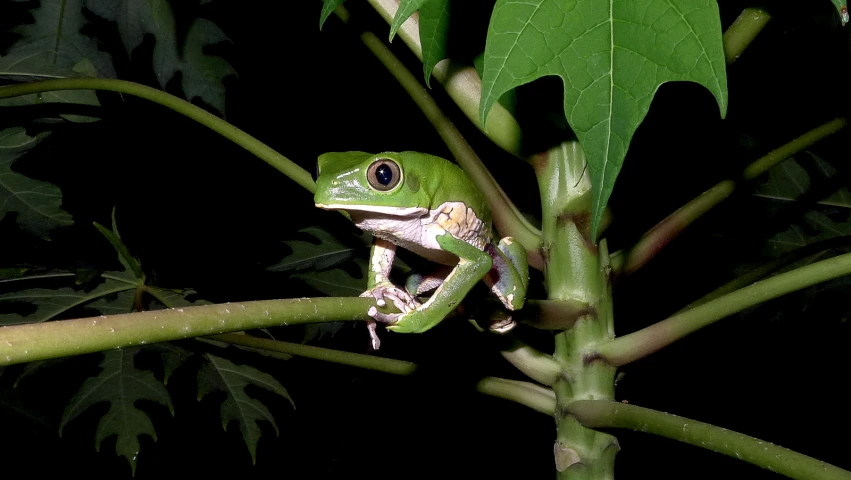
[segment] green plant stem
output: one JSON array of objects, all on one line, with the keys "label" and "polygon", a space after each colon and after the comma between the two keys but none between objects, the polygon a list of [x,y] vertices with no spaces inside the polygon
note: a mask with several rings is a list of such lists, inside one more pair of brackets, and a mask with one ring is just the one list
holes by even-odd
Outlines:
[{"label": "green plant stem", "polygon": [[481,393],[513,401],[531,408],[539,412],[550,415],[554,413],[556,406],[556,397],[552,390],[527,382],[518,381],[492,377],[486,377],[478,382],[477,389]]},{"label": "green plant stem", "polygon": [[437,131],[464,170],[485,195],[491,207],[494,223],[501,235],[513,237],[527,249],[529,265],[539,269],[543,269],[543,259],[540,255],[540,232],[529,224],[516,208],[454,125],[445,115],[423,86],[419,82],[378,38],[370,32],[365,32],[360,35],[363,42],[396,79],[414,101]]},{"label": "green plant stem", "polygon": [[315,184],[312,179],[310,173],[250,135],[220,118],[184,100],[160,90],[139,84],[122,80],[93,78],[67,78],[12,85],[0,87],[0,99],[35,93],[60,90],[98,90],[109,91],[136,96],[161,105],[200,123],[245,149],[287,176],[312,193],[315,191]]},{"label": "green plant stem", "polygon": [[269,300],[188,307],[22,325],[0,327],[0,366],[94,352],[125,347],[249,329],[275,326],[340,321],[368,320],[367,309],[375,303],[373,299],[350,297],[329,297],[329,298]]},{"label": "green plant stem", "polygon": [[770,19],[770,14],[759,8],[745,8],[739,16],[723,34],[723,44],[727,65],[731,64],[736,61],[750,44],[762,30]]},{"label": "green plant stem", "polygon": [[517,340],[515,340],[510,348],[501,351],[502,356],[519,370],[534,380],[545,385],[550,386],[554,385],[559,379],[563,377],[563,372],[559,363],[554,360],[552,356],[543,353]]},{"label": "green plant stem", "polygon": [[743,178],[746,180],[752,180],[758,177],[783,161],[800,152],[817,142],[843,129],[848,125],[848,119],[841,117],[824,124],[798,137],[778,148],[773,150],[749,165],[743,172]]},{"label": "green plant stem", "polygon": [[[449,59],[443,59],[435,65],[431,76],[439,81],[452,99],[473,124],[497,145],[513,155],[520,156],[522,133],[519,125],[510,112],[498,103],[494,105],[488,116],[487,129],[482,125],[479,113],[479,108],[481,97],[481,79],[473,66],[461,65]],[[412,15],[399,29],[397,34],[421,62],[422,60],[422,48],[419,30],[418,15]],[[399,5],[399,0],[369,0],[369,2],[388,24],[392,23]]]},{"label": "green plant stem", "polygon": [[582,424],[590,428],[624,428],[658,435],[727,455],[795,479],[806,480],[826,480],[851,479],[851,473],[834,466],[810,457],[756,438],[698,421],[641,407],[603,400],[580,400],[567,405],[569,412]]},{"label": "green plant stem", "polygon": [[[729,179],[721,182],[703,193],[661,221],[649,231],[630,249],[612,254],[612,269],[620,275],[631,274],[645,265],[687,227],[731,195],[739,185],[736,181]],[[752,180],[783,161],[825,138],[845,128],[848,122],[846,118],[836,118],[800,136],[754,161],[744,170],[742,177],[746,180]]]},{"label": "green plant stem", "polygon": [[601,357],[614,366],[624,365],[644,357],[692,333],[721,319],[750,307],[809,286],[851,273],[851,253],[831,258],[766,279],[710,301],[685,312],[679,313],[641,330],[599,345],[585,356],[589,359]]},{"label": "green plant stem", "polygon": [[345,365],[397,375],[409,375],[415,372],[417,365],[411,362],[354,353],[301,344],[273,340],[238,334],[222,334],[206,337],[213,340],[259,349],[267,350]]}]

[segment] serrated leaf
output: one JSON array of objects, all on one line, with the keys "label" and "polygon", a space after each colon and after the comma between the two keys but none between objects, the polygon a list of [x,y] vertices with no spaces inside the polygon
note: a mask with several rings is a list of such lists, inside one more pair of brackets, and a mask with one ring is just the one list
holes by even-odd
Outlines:
[{"label": "serrated leaf", "polygon": [[203,53],[204,48],[229,39],[214,23],[205,19],[195,19],[188,29],[185,39],[179,39],[174,14],[168,0],[150,0],[146,1],[126,0],[86,0],[86,7],[100,17],[116,22],[125,48],[129,54],[142,43],[146,34],[154,35],[153,67],[159,83],[163,88],[178,71],[182,72],[181,84],[187,99],[198,97],[221,112],[225,111],[225,90],[222,81],[227,76],[236,74],[234,68],[221,57]]},{"label": "serrated leaf", "polygon": [[198,293],[191,289],[167,289],[156,287],[152,287],[148,286],[147,289],[155,298],[167,308],[178,308],[213,304],[205,299],[188,300],[187,297]]},{"label": "serrated leaf", "polygon": [[101,77],[115,78],[115,72],[111,57],[107,52],[99,50],[96,41],[92,38],[82,34],[81,30],[87,22],[82,13],[83,0],[42,0],[38,8],[31,10],[35,23],[18,26],[12,31],[22,36],[7,51],[7,55],[22,56],[45,56],[43,65],[67,71],[71,69],[84,58],[89,60]]},{"label": "serrated leaf", "polygon": [[360,250],[366,249],[370,244],[371,235],[365,234],[358,237],[352,237],[342,241],[319,227],[308,227],[299,232],[314,238],[317,242],[312,242],[301,240],[284,241],[292,249],[292,253],[273,266],[267,267],[267,270],[278,272],[298,271],[310,268],[324,270],[340,264],[350,259]]},{"label": "serrated leaf", "polygon": [[[70,69],[58,67],[51,63],[51,54],[44,52],[31,54],[14,54],[0,57],[0,78],[24,82],[29,82],[59,78],[82,77],[91,76],[94,67],[88,59],[82,59]],[[77,104],[95,106],[100,105],[95,92],[91,90],[57,90],[8,98],[0,99],[0,106],[18,106],[48,103]],[[80,115],[62,114],[62,117],[75,122],[87,122],[100,120],[96,117]]]},{"label": "serrated leaf", "polygon": [[164,342],[150,345],[145,347],[146,351],[153,351],[159,354],[163,363],[164,374],[163,383],[167,385],[169,379],[175,370],[184,364],[187,360],[193,356],[193,352],[168,342]]},{"label": "serrated leaf", "polygon": [[273,417],[266,406],[256,399],[249,397],[244,390],[247,385],[254,385],[267,390],[287,399],[295,407],[294,403],[285,388],[273,376],[246,365],[237,365],[223,358],[206,353],[208,363],[203,366],[198,376],[198,397],[199,401],[211,392],[222,391],[227,395],[220,409],[224,430],[231,421],[237,421],[254,463],[256,463],[256,449],[261,433],[257,422],[262,420],[269,421],[279,436],[279,429]]},{"label": "serrated leaf", "polygon": [[313,323],[304,325],[304,335],[301,343],[305,343],[316,340],[320,340],[327,335],[333,337],[349,322],[325,322],[321,323]]},{"label": "serrated leaf", "polygon": [[366,275],[367,267],[367,261],[356,257],[354,263],[361,273],[360,278],[353,276],[350,271],[341,268],[337,268],[321,271],[310,271],[293,275],[293,278],[297,278],[303,281],[315,289],[327,296],[358,296],[366,290],[367,284],[367,279]]},{"label": "serrated leaf", "polygon": [[97,222],[92,222],[95,227],[110,243],[117,252],[121,263],[125,269],[132,273],[136,279],[144,282],[145,276],[142,270],[139,260],[129,252],[129,250],[121,240],[114,225],[114,211],[113,214],[113,231],[108,230]]},{"label": "serrated leaf", "polygon": [[418,10],[425,4],[432,0],[400,0],[397,10],[390,27],[389,37],[389,41],[392,42],[398,30],[412,14]]},{"label": "serrated leaf", "polygon": [[449,0],[401,0],[390,27],[389,40],[392,42],[398,30],[414,12],[419,11],[419,32],[422,49],[424,79],[430,87],[430,77],[435,65],[441,60],[446,58],[446,49],[450,16],[449,11]]},{"label": "serrated leaf", "polygon": [[341,5],[346,1],[344,0],[323,0],[323,7],[320,16],[319,27],[321,31],[327,18],[331,15],[336,8]]},{"label": "serrated leaf", "polygon": [[725,64],[718,7],[714,0],[613,0],[606,2],[595,0],[497,0],[491,19],[487,37],[480,112],[483,122],[493,104],[507,91],[546,75],[556,75],[563,79],[565,117],[578,138],[586,154],[593,187],[592,234],[594,238],[633,134],[645,116],[656,91],[662,83],[672,81],[695,81],[710,90],[718,102],[722,117],[726,115],[727,99]]},{"label": "serrated leaf", "polygon": [[849,15],[846,0],[831,0],[840,16],[841,21],[843,26],[849,22]]},{"label": "serrated leaf", "polygon": [[846,211],[843,219],[837,221],[818,211],[810,211],[805,213],[802,220],[791,225],[788,229],[773,236],[767,241],[764,253],[769,256],[778,256],[804,246],[817,242],[841,236],[851,235],[851,215]]},{"label": "serrated leaf", "polygon": [[[124,281],[107,279],[102,283],[90,291],[68,287],[56,289],[48,289],[38,288],[0,294],[0,325],[9,325],[42,322],[50,320],[72,308],[86,304],[102,312],[117,313],[120,309],[123,313],[128,303],[132,306],[132,295],[119,295],[125,292],[133,292],[137,285]],[[15,303],[29,304],[35,308],[34,312],[26,316],[8,311]]]},{"label": "serrated leaf", "polygon": [[449,0],[432,0],[422,6],[419,12],[420,17],[420,37],[423,55],[423,72],[427,86],[430,86],[430,78],[435,65],[446,57],[450,15],[449,6]]},{"label": "serrated leaf", "polygon": [[17,224],[25,230],[44,239],[55,228],[72,225],[73,221],[71,215],[61,209],[62,197],[60,189],[52,184],[32,179],[13,171],[11,167],[17,160],[46,137],[46,133],[39,134],[35,137],[28,136],[23,128],[17,127],[0,131],[0,221],[9,212],[17,213]]},{"label": "serrated leaf", "polygon": [[[830,164],[818,157],[811,154],[811,160],[804,157],[787,159],[769,170],[765,181],[754,186],[754,195],[777,200],[792,201],[809,191],[811,183],[810,172],[802,166],[802,162],[812,165],[814,171],[824,179],[833,177],[837,172]],[[851,208],[851,194],[847,187],[842,187],[817,203],[847,208]]]},{"label": "serrated leaf", "polygon": [[156,441],[156,434],[151,418],[134,404],[139,400],[149,400],[168,407],[173,416],[173,406],[168,392],[150,371],[139,370],[134,365],[134,356],[139,350],[134,348],[106,352],[100,366],[102,370],[99,374],[86,380],[66,408],[61,421],[59,430],[60,436],[66,424],[96,404],[107,402],[111,405],[99,422],[95,434],[95,447],[98,452],[103,439],[117,434],[116,447],[116,454],[126,457],[135,473],[136,460],[140,449],[139,436],[143,434],[149,435]]}]

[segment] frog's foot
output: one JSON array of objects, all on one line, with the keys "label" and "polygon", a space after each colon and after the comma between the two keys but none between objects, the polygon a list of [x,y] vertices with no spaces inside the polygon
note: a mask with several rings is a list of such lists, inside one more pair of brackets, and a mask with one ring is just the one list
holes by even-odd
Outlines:
[{"label": "frog's foot", "polygon": [[395,307],[403,313],[391,314],[385,314],[378,311],[376,307],[370,307],[367,314],[375,320],[366,321],[373,349],[378,350],[380,343],[376,330],[377,326],[376,321],[384,324],[391,325],[397,322],[399,317],[403,314],[414,310],[420,306],[419,302],[407,292],[389,283],[383,283],[376,286],[360,295],[362,297],[373,297],[378,305],[382,306],[386,305],[386,300],[390,300]]},{"label": "frog's foot", "polygon": [[396,308],[402,312],[406,312],[417,308],[420,304],[415,298],[406,291],[389,283],[382,283],[365,292],[360,295],[362,297],[368,297],[370,296],[374,298],[378,306],[386,306],[386,299],[389,299]]}]

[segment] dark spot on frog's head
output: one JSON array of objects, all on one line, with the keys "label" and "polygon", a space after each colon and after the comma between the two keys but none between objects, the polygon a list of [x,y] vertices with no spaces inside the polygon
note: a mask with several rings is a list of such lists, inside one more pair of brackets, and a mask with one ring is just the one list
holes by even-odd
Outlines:
[{"label": "dark spot on frog's head", "polygon": [[420,180],[418,175],[414,173],[408,173],[406,177],[406,185],[409,190],[413,193],[419,192],[420,187]]}]

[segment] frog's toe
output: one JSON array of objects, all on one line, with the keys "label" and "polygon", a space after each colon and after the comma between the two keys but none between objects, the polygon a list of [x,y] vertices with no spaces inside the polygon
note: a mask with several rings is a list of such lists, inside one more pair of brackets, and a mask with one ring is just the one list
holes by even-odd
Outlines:
[{"label": "frog's toe", "polygon": [[383,324],[390,325],[397,324],[399,317],[403,315],[398,313],[392,314],[387,314],[380,312],[374,307],[370,307],[367,313],[372,318],[376,321]]}]

